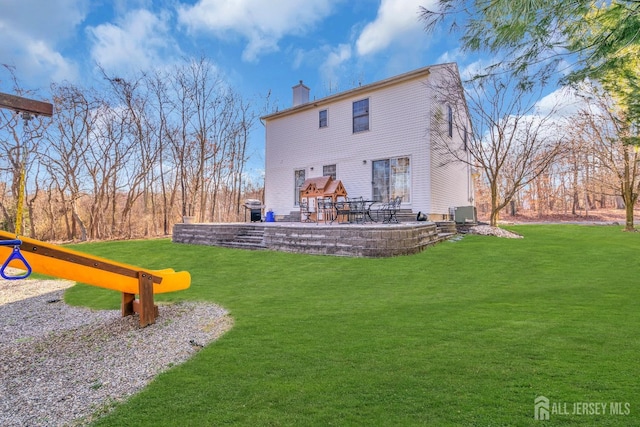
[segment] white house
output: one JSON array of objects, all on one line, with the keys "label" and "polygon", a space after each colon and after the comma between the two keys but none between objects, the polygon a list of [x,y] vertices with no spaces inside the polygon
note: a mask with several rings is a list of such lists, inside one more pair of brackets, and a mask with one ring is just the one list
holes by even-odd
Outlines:
[{"label": "white house", "polygon": [[261,117],[266,134],[265,207],[272,210],[277,220],[299,210],[300,187],[306,179],[328,175],[342,181],[349,197],[361,196],[369,200],[388,201],[391,197],[402,196],[402,208],[427,214],[432,221],[449,217],[454,207],[473,205],[474,193],[470,165],[453,159],[452,150],[465,157],[467,131],[470,125],[464,100],[460,101],[460,90],[450,90],[451,102],[441,98],[442,91],[434,90],[453,76],[458,89],[460,82],[456,64],[451,63],[426,67],[320,99],[309,100],[309,89],[301,82],[293,88],[293,107]]}]

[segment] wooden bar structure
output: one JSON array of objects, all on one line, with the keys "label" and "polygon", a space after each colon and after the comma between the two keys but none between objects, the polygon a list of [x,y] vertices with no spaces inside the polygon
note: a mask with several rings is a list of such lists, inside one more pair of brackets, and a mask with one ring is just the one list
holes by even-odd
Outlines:
[{"label": "wooden bar structure", "polygon": [[53,115],[53,105],[50,103],[39,101],[17,96],[3,93],[0,93],[0,108],[4,108],[13,110],[17,112],[23,112],[50,117]]},{"label": "wooden bar structure", "polygon": [[89,267],[114,273],[125,276],[138,278],[139,287],[138,294],[140,299],[136,299],[136,294],[122,292],[121,307],[121,312],[123,317],[138,313],[140,318],[140,326],[144,327],[154,323],[158,313],[158,307],[154,303],[153,283],[162,283],[162,278],[153,275],[147,272],[131,269],[105,262],[97,262],[95,259],[50,248],[40,247],[33,244],[29,244],[23,243],[19,249],[25,253],[37,253],[42,256],[46,256]]},{"label": "wooden bar structure", "polygon": [[[46,244],[22,243],[19,249],[25,253],[31,253],[60,260],[74,264],[113,273],[117,275],[138,279],[138,290],[139,300],[135,298],[136,294],[122,291],[121,310],[123,316],[131,315],[135,312],[139,313],[141,328],[154,323],[158,313],[158,308],[154,303],[154,283],[161,284],[163,278],[145,271],[142,271],[90,257],[53,248]],[[13,110],[19,113],[27,113],[39,116],[53,117],[53,104],[9,94],[0,93],[0,108]]]},{"label": "wooden bar structure", "polygon": [[136,300],[135,294],[122,292],[121,307],[122,317],[138,313],[140,318],[140,326],[144,327],[149,325],[155,323],[155,319],[158,315],[158,307],[154,303],[153,283],[162,283],[162,278],[153,275],[147,272],[131,269],[105,262],[98,262],[94,259],[50,248],[41,247],[31,244],[23,243],[19,249],[25,253],[38,253],[39,255],[46,256],[89,267],[119,274],[125,276],[138,278],[139,287],[138,294],[140,299]]},{"label": "wooden bar structure", "polygon": [[[154,283],[161,284],[163,278],[153,274],[102,260],[99,261],[95,258],[53,248],[48,245],[29,243],[20,244],[20,250],[26,253],[31,253],[60,260],[74,264],[104,271],[131,278],[136,278],[138,282],[138,290],[139,300],[135,299],[136,294],[122,291],[121,311],[123,316],[131,315],[136,311],[140,316],[140,323],[142,327],[155,323],[155,319],[158,315],[158,309],[154,302]],[[0,108],[13,110],[19,113],[26,113],[51,117],[53,113],[53,104],[9,94],[0,93]]]},{"label": "wooden bar structure", "polygon": [[119,275],[138,279],[138,293],[139,299],[136,299],[136,294],[126,292],[122,292],[121,306],[122,317],[138,313],[140,317],[140,326],[144,327],[154,323],[158,313],[158,307],[154,303],[154,294],[153,289],[154,283],[161,284],[163,278],[147,272],[112,264],[103,260],[99,261],[91,257],[56,249],[43,245],[37,245],[32,242],[26,243],[23,242],[20,246],[20,250],[26,254],[32,253],[95,269],[106,271]]}]

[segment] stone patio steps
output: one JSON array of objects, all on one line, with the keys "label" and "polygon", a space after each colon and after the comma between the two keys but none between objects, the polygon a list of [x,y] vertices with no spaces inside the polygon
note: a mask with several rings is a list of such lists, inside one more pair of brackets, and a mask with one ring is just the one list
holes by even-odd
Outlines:
[{"label": "stone patio steps", "polygon": [[233,238],[221,241],[219,245],[224,247],[257,250],[266,249],[264,238],[264,227],[257,227],[251,226],[249,227],[240,227]]}]

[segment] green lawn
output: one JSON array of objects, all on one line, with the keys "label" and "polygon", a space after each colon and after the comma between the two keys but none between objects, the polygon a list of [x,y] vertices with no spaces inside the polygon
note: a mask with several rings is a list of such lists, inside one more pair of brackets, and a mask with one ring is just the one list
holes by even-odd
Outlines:
[{"label": "green lawn", "polygon": [[[159,300],[203,300],[216,302],[229,310],[236,321],[233,329],[186,363],[159,376],[150,386],[96,424],[102,426],[210,426],[227,424],[253,426],[364,425],[368,426],[451,425],[503,426],[541,424],[534,419],[534,399],[542,394],[568,414],[552,413],[549,425],[640,425],[640,291],[637,262],[640,234],[620,232],[620,227],[558,226],[522,226],[509,228],[526,236],[522,240],[468,235],[459,241],[442,243],[417,255],[384,259],[356,259],[171,244],[168,240],[99,243],[76,246],[80,250],[151,268],[169,267],[192,272],[192,286],[189,290],[159,296]],[[67,301],[97,308],[118,308],[119,293],[78,285],[67,292]],[[606,402],[607,412],[600,415],[572,415],[574,403]],[[629,405],[630,415],[611,415],[611,401]]]}]

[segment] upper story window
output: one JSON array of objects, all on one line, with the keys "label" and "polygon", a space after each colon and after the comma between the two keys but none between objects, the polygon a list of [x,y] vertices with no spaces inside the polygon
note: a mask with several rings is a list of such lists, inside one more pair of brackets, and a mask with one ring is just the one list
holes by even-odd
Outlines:
[{"label": "upper story window", "polygon": [[334,164],[330,164],[332,165],[324,165],[323,168],[323,176],[330,176],[334,181],[336,178],[336,165]]},{"label": "upper story window", "polygon": [[353,102],[353,133],[355,133],[369,130],[369,98]]},{"label": "upper story window", "polygon": [[448,132],[449,137],[453,137],[453,112],[452,108],[449,104],[447,107]]},{"label": "upper story window", "polygon": [[319,128],[327,127],[328,125],[328,121],[327,117],[328,117],[326,108],[325,110],[320,110],[319,113]]}]

